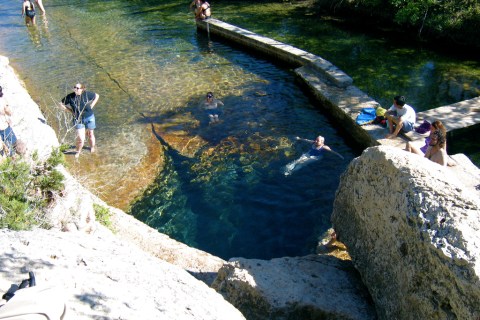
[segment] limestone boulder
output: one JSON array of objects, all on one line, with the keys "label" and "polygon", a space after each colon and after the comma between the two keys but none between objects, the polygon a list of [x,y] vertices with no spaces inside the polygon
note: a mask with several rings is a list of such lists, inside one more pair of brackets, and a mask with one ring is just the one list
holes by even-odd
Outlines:
[{"label": "limestone boulder", "polygon": [[152,256],[130,243],[120,240],[109,231],[99,227],[94,233],[88,234],[81,232],[63,232],[39,229],[31,231],[16,232],[5,229],[0,230],[0,291],[1,295],[9,289],[12,284],[19,284],[24,279],[28,278],[28,271],[33,271],[36,277],[36,286],[43,288],[52,288],[63,293],[61,303],[67,303],[67,320],[98,319],[190,319],[194,320],[203,319],[208,320],[219,319],[245,319],[241,313],[230,304],[219,294],[202,282],[196,279],[184,270]]},{"label": "limestone boulder", "polygon": [[457,159],[458,165],[452,168],[441,166],[415,154],[411,154],[397,148],[381,146],[369,148],[359,157],[353,160],[342,177],[336,193],[332,221],[340,241],[346,244],[353,261],[374,300],[378,316],[382,319],[478,319],[480,315],[480,200],[479,196],[480,172],[475,166],[464,165],[465,157]]},{"label": "limestone boulder", "polygon": [[332,256],[322,255],[309,255],[302,257],[287,257],[269,260],[263,260],[236,258],[232,259],[219,270],[217,278],[212,286],[245,315],[249,320],[260,319],[376,319],[375,311],[367,292],[351,262],[338,259]]},{"label": "limestone boulder", "polygon": [[199,280],[209,285],[213,282],[217,275],[217,271],[221,268],[226,261],[220,258],[201,250],[190,247],[185,244],[170,238],[168,235],[161,233],[120,210],[110,207],[110,211],[112,214],[111,221],[117,237],[128,242],[136,245],[146,252],[152,255],[181,268],[187,271]]}]

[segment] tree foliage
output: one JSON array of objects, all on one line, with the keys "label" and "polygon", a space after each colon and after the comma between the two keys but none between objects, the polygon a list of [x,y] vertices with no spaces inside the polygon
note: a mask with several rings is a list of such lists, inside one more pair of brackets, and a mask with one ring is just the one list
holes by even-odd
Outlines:
[{"label": "tree foliage", "polygon": [[480,40],[478,36],[478,30],[480,30],[480,1],[476,0],[346,0],[317,0],[324,7],[328,3],[330,8],[335,7],[337,10],[340,6],[345,10],[352,12],[369,12],[371,16],[377,16],[386,20],[391,21],[398,26],[416,30],[418,37],[428,36],[430,38],[448,38],[453,41],[469,45],[480,46]]}]

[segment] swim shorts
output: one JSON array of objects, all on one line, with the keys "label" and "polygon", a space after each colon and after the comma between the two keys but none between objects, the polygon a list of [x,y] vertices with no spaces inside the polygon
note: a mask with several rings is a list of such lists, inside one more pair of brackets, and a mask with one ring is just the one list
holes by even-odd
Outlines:
[{"label": "swim shorts", "polygon": [[75,127],[76,129],[80,129],[84,128],[92,130],[96,128],[95,117],[93,114],[92,115],[86,118],[83,118],[81,122],[78,123],[74,122]]}]

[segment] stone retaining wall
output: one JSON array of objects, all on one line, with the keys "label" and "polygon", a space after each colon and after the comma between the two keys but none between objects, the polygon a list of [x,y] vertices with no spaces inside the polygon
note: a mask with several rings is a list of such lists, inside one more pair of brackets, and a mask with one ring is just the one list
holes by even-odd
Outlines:
[{"label": "stone retaining wall", "polygon": [[[352,139],[364,148],[379,145],[386,145],[404,148],[406,140],[422,142],[425,137],[414,133],[403,135],[393,139],[385,139],[388,130],[377,125],[370,125],[358,126],[355,121],[362,108],[371,107],[376,107],[380,104],[358,88],[354,86],[352,78],[328,61],[320,57],[300,49],[221,21],[216,19],[210,19],[206,21],[197,21],[197,28],[208,33],[239,44],[245,47],[269,56],[272,60],[284,62],[296,68],[295,72],[317,100],[321,102],[322,106],[340,127],[351,135]],[[448,131],[480,124],[480,97],[468,100],[418,113],[418,121],[428,120],[429,121],[440,120],[445,123]]]}]

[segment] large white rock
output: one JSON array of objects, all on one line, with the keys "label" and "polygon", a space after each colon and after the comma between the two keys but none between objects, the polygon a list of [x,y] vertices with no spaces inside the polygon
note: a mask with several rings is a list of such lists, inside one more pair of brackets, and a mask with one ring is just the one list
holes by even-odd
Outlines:
[{"label": "large white rock", "polygon": [[0,291],[2,295],[13,284],[19,284],[22,279],[28,278],[28,271],[35,272],[37,287],[52,287],[63,292],[63,300],[67,305],[67,319],[126,319],[130,320],[147,319],[190,319],[194,320],[231,319],[245,319],[240,312],[223,299],[221,295],[180,268],[152,256],[133,245],[118,239],[108,231],[100,228],[93,234],[86,234],[82,232],[62,232],[39,229],[32,231],[14,232],[6,229],[0,230]]},{"label": "large white rock", "polygon": [[[459,165],[453,169],[435,164],[429,160],[393,147],[375,147],[367,149],[360,157],[353,160],[342,177],[336,195],[332,220],[340,240],[346,244],[356,267],[359,271],[374,300],[379,318],[386,319],[478,319],[480,315],[480,203],[479,196],[480,174],[477,167]],[[457,178],[462,177],[466,184]]]},{"label": "large white rock", "polygon": [[219,270],[218,276],[212,286],[221,293],[249,319],[375,319],[375,311],[367,292],[351,262],[341,260],[332,256],[322,255],[310,255],[302,257],[287,257],[269,260],[234,258]]},{"label": "large white rock", "polygon": [[0,84],[3,89],[4,96],[12,110],[12,127],[18,139],[24,142],[26,146],[27,157],[36,152],[40,159],[44,159],[48,157],[53,147],[58,147],[59,143],[54,131],[47,123],[37,104],[35,103],[26,90],[23,84],[16,76],[14,71],[9,64],[9,59],[0,55]]}]

